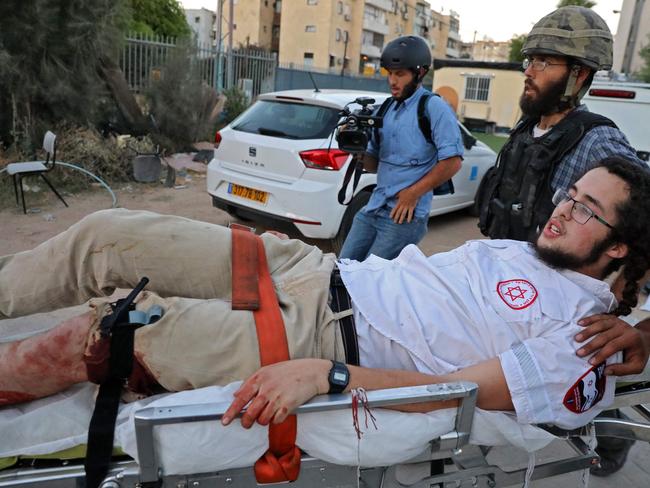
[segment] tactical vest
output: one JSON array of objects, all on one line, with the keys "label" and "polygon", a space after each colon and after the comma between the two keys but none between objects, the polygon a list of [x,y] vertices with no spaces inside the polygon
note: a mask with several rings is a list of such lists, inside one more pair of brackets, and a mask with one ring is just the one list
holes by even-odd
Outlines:
[{"label": "tactical vest", "polygon": [[512,131],[509,139],[500,152],[495,166],[486,174],[480,197],[479,227],[482,233],[494,239],[513,239],[525,241],[532,241],[536,238],[539,228],[545,224],[553,211],[551,182],[557,166],[568,152],[573,149],[587,132],[594,127],[603,125],[613,127],[617,127],[611,120],[598,114],[580,110],[573,110],[541,138],[532,138],[532,128],[539,121],[526,117],[522,118]]}]

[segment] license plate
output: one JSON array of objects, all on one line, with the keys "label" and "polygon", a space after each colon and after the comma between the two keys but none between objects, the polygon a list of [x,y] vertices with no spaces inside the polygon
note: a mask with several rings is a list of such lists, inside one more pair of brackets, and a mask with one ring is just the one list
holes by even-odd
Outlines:
[{"label": "license plate", "polygon": [[268,193],[263,191],[258,190],[235,184],[229,183],[228,189],[228,193],[235,195],[239,197],[247,199],[261,203],[266,204],[268,197]]}]

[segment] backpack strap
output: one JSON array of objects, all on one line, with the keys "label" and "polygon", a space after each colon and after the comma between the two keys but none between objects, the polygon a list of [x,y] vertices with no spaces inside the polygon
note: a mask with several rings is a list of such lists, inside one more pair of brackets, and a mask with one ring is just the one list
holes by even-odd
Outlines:
[{"label": "backpack strap", "polygon": [[431,125],[429,117],[428,118],[427,104],[431,96],[440,96],[432,93],[425,93],[418,101],[417,115],[419,128],[427,142],[435,146],[431,136]]},{"label": "backpack strap", "polygon": [[[422,134],[427,142],[435,147],[436,147],[431,135],[431,123],[428,114],[427,106],[429,99],[433,96],[441,96],[436,93],[426,93],[419,99],[417,111],[418,125]],[[453,180],[450,179],[433,189],[433,194],[436,195],[455,194],[455,190]]]}]

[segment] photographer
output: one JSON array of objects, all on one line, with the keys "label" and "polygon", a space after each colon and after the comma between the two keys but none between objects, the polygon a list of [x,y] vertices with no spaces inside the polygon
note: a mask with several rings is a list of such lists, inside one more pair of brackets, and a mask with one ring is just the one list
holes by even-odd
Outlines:
[{"label": "photographer", "polygon": [[[339,257],[362,261],[371,254],[391,260],[408,244],[417,244],[425,234],[434,189],[448,182],[460,170],[463,146],[455,114],[445,101],[424,89],[421,84],[432,62],[429,46],[424,39],[414,36],[402,36],[388,43],[381,55],[381,66],[388,71],[388,81],[392,96],[382,107],[383,126],[375,132],[362,159],[365,171],[377,173],[377,184],[367,205],[357,213]],[[427,97],[422,108],[424,121],[417,115],[421,97]],[[421,127],[427,123],[429,129],[425,132]]]}]

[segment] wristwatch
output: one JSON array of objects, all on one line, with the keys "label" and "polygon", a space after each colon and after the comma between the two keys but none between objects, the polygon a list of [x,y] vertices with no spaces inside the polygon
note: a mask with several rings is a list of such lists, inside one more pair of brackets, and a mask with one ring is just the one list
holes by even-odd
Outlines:
[{"label": "wristwatch", "polygon": [[332,361],[332,367],[330,370],[328,378],[329,384],[329,389],[328,393],[331,394],[341,393],[348,386],[350,378],[350,374],[346,365],[337,361]]}]

